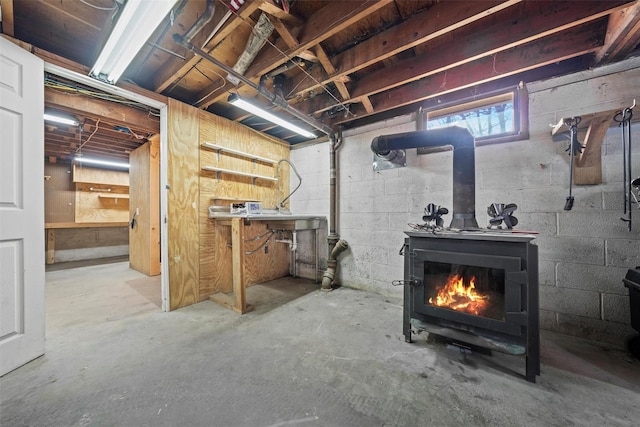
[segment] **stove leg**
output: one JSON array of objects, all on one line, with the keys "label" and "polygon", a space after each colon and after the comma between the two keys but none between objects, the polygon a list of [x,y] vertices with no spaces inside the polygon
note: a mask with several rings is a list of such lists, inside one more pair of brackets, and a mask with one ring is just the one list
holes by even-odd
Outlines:
[{"label": "stove leg", "polygon": [[[412,293],[413,291],[409,283],[404,283],[403,304],[403,333],[405,337],[405,343],[412,343],[411,332],[411,317],[410,313],[412,306]],[[405,246],[403,247],[405,251],[404,256],[404,276],[406,280],[410,277],[410,258],[407,254],[409,246],[409,239],[405,239]]]}]

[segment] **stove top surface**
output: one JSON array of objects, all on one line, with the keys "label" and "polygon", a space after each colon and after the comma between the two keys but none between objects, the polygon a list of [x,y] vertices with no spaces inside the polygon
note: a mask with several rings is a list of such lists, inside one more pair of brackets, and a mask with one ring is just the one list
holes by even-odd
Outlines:
[{"label": "stove top surface", "polygon": [[405,234],[410,237],[435,238],[461,239],[468,240],[482,240],[505,241],[514,241],[523,242],[530,241],[536,238],[537,231],[528,231],[509,229],[499,230],[501,229],[471,229],[463,230],[447,228],[441,229],[429,229],[405,231]]}]

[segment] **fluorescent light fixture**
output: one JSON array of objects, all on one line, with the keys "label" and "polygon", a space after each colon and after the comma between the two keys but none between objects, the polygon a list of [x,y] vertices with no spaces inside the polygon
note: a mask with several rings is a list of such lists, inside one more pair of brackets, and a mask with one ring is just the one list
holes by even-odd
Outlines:
[{"label": "fluorescent light fixture", "polygon": [[176,0],[127,0],[118,20],[90,73],[91,76],[108,83],[113,84],[119,79],[135,56],[173,6]]},{"label": "fluorescent light fixture", "polygon": [[96,159],[89,158],[77,156],[75,157],[75,161],[83,163],[98,165],[104,166],[108,166],[129,169],[129,164],[127,163],[118,162]]},{"label": "fluorescent light fixture", "polygon": [[58,116],[53,114],[48,113],[44,113],[44,120],[68,125],[72,126],[76,126],[80,125],[78,121],[71,118]]},{"label": "fluorescent light fixture", "polygon": [[263,118],[308,138],[315,138],[316,135],[269,112],[244,100],[235,94],[231,94],[228,99],[228,102],[250,113]]}]

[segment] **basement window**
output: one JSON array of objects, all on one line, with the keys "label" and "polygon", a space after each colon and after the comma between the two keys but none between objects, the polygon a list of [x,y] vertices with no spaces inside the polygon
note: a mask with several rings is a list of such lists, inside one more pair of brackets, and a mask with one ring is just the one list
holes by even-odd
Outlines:
[{"label": "basement window", "polygon": [[526,89],[522,85],[505,91],[495,92],[473,100],[464,100],[427,111],[426,116],[426,129],[433,129],[454,126],[466,127],[475,138],[477,146],[526,139],[528,138],[528,95]]}]

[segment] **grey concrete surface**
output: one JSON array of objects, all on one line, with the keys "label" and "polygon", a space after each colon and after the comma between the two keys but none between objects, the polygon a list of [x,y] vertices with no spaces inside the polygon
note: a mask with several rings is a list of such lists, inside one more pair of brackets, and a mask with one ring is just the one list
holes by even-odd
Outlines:
[{"label": "grey concrete surface", "polygon": [[640,418],[640,363],[616,347],[545,332],[542,341],[542,374],[535,385],[520,378],[522,360],[502,356],[462,355],[458,350],[418,337],[415,343],[406,344],[402,335],[401,301],[343,287],[327,294],[317,290],[319,286],[304,280],[287,278],[250,288],[247,299],[257,310],[241,316],[208,301],[170,313],[162,313],[151,300],[126,283],[145,277],[129,268],[127,262],[47,272],[47,338],[46,355],[0,378],[0,425],[5,426],[456,426],[626,426],[637,425]]}]

